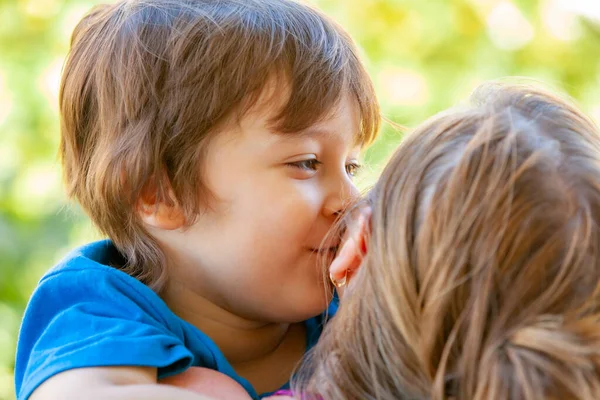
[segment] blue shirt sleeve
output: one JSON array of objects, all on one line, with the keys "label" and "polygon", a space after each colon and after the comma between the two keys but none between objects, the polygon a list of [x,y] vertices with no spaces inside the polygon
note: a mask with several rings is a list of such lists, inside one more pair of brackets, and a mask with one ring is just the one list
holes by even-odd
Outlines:
[{"label": "blue shirt sleeve", "polygon": [[166,376],[172,371],[179,371],[191,366],[194,357],[178,335],[176,326],[170,326],[169,316],[160,309],[167,306],[146,286],[118,271],[106,267],[71,269],[50,274],[42,280],[31,298],[24,316],[19,337],[15,370],[15,382],[18,399],[26,400],[38,386],[53,375],[75,368],[102,366],[138,366],[155,367],[159,369],[159,375]]}]

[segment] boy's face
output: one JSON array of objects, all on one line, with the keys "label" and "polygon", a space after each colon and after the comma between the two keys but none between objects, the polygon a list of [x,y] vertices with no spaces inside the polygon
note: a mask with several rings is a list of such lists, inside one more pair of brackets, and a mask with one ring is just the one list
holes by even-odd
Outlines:
[{"label": "boy's face", "polygon": [[334,251],[338,243],[322,243],[339,212],[350,198],[358,194],[352,180],[360,149],[355,142],[359,124],[357,112],[351,98],[343,98],[331,116],[309,128],[303,133],[281,134],[270,131],[267,122],[273,115],[273,109],[248,113],[237,126],[217,135],[210,144],[201,176],[217,199],[212,205],[189,229],[164,232],[159,239],[173,265],[171,278],[223,308],[239,316],[256,321],[283,322],[300,321],[324,311],[326,300],[320,252]]}]

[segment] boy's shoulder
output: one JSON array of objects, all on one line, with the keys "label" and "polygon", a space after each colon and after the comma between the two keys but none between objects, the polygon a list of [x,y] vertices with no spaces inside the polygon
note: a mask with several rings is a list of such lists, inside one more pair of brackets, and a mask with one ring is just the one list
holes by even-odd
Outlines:
[{"label": "boy's shoulder", "polygon": [[214,368],[214,352],[201,332],[196,332],[172,312],[157,294],[147,286],[118,269],[118,264],[124,260],[110,241],[100,241],[83,246],[71,252],[43,276],[31,297],[24,314],[18,339],[15,370],[15,385],[19,398],[27,398],[36,387],[51,376],[70,369],[98,366],[140,365],[158,368],[159,376],[167,376],[181,371],[194,363]]},{"label": "boy's shoulder", "polygon": [[101,240],[84,245],[73,250],[54,266],[41,278],[30,299],[28,306],[28,311],[33,311],[39,317],[40,313],[50,313],[63,307],[76,307],[80,304],[85,304],[87,308],[98,309],[94,312],[101,312],[101,309],[108,309],[118,304],[120,308],[135,308],[159,320],[166,325],[172,325],[175,316],[159,296],[149,287],[120,269],[127,262],[110,240]]},{"label": "boy's shoulder", "polygon": [[[118,266],[124,265],[126,261],[111,241],[107,239],[93,242],[83,245],[72,250],[48,271],[41,279],[39,283],[40,285],[48,280],[60,275],[64,274],[63,278],[67,278],[72,276],[76,276],[78,272],[84,272],[101,275],[121,277],[125,279],[130,276],[119,270]],[[119,276],[122,274],[126,276]]]}]

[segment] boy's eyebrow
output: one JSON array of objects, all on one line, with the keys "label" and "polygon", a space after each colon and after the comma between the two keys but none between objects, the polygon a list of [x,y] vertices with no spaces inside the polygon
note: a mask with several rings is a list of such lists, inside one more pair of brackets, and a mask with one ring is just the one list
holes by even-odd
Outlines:
[{"label": "boy's eyebrow", "polygon": [[[294,142],[300,139],[310,139],[314,140],[334,138],[337,139],[341,138],[337,131],[325,126],[314,126],[314,125],[299,131],[293,132],[283,132],[272,126],[268,128],[268,131],[278,138],[275,143],[285,143]],[[355,132],[353,136],[354,138],[354,145],[363,147],[360,141],[360,134]]]},{"label": "boy's eyebrow", "polygon": [[270,132],[277,136],[281,138],[281,141],[295,140],[298,139],[326,139],[336,135],[336,132],[330,129],[323,127],[310,127],[303,130],[295,132],[282,132],[275,129],[269,129]]},{"label": "boy's eyebrow", "polygon": [[297,135],[301,137],[318,138],[326,138],[335,134],[332,130],[326,128],[314,127],[310,127],[306,129],[305,129],[294,134],[295,135]]}]

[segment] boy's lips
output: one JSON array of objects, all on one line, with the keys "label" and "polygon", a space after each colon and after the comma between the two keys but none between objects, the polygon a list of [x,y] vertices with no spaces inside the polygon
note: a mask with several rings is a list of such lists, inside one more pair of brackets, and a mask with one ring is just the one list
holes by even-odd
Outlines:
[{"label": "boy's lips", "polygon": [[323,247],[313,248],[309,248],[310,251],[314,253],[324,254],[327,253],[334,254],[334,256],[337,252],[339,247],[339,245],[335,245],[337,246]]}]

